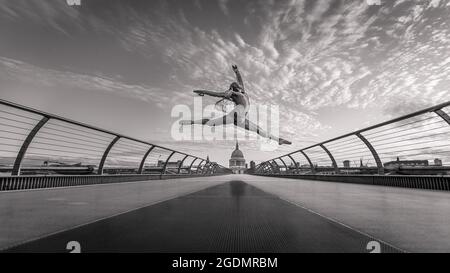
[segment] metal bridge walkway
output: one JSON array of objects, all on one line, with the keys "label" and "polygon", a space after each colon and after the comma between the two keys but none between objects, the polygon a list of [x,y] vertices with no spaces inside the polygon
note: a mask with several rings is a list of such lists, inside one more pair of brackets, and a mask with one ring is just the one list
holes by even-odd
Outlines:
[{"label": "metal bridge walkway", "polygon": [[[83,252],[368,252],[365,247],[372,239],[343,225],[335,223],[263,191],[240,180],[231,181],[161,203],[139,209],[25,244],[9,250],[13,252],[66,252],[66,242],[74,240],[80,243]],[[382,243],[382,252],[398,251]]]}]

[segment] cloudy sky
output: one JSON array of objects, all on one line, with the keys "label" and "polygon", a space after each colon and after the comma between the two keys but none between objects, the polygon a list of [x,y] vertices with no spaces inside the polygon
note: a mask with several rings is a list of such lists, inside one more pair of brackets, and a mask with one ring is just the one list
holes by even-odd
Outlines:
[{"label": "cloudy sky", "polygon": [[[8,100],[162,145],[205,156],[209,154],[212,159],[225,165],[234,146],[233,140],[182,142],[173,139],[170,132],[176,118],[171,116],[172,107],[181,104],[192,105],[194,97],[191,90],[200,88],[222,91],[234,80],[231,65],[236,64],[240,67],[252,104],[278,105],[280,109],[280,136],[293,142],[291,146],[283,146],[271,153],[260,151],[257,141],[243,141],[241,147],[248,160],[260,161],[296,149],[421,108],[450,100],[450,0],[417,0],[379,1],[275,0],[198,0],[148,1],[82,0],[80,7],[69,7],[65,0],[0,0],[0,98]],[[214,103],[213,99],[205,98],[205,103]]]}]

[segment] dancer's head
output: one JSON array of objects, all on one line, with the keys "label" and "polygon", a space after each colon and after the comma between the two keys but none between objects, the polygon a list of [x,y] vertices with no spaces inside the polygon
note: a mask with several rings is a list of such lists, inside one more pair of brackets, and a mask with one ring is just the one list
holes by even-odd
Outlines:
[{"label": "dancer's head", "polygon": [[239,84],[235,82],[234,82],[230,85],[229,90],[237,92],[241,92],[242,90]]}]

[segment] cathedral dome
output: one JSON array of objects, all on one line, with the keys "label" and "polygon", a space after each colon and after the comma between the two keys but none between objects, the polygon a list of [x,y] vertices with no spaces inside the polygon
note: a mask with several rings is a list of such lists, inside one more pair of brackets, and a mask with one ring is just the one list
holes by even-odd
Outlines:
[{"label": "cathedral dome", "polygon": [[245,159],[241,150],[239,150],[239,146],[237,140],[236,142],[236,147],[234,151],[233,151],[231,155],[231,159],[229,161],[229,166],[233,173],[236,174],[244,174],[247,168],[245,161]]},{"label": "cathedral dome", "polygon": [[239,146],[237,142],[236,144],[236,148],[233,152],[232,151],[231,158],[244,158],[242,151],[239,150]]}]

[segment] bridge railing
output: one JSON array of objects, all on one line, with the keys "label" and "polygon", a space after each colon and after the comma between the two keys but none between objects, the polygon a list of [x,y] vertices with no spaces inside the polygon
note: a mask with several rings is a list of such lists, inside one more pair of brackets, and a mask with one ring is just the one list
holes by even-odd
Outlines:
[{"label": "bridge railing", "polygon": [[[113,178],[101,178],[97,176],[105,175],[109,177],[113,175],[141,175],[157,177],[163,175],[179,176],[184,175],[210,175],[228,172],[226,168],[218,164],[197,156],[168,148],[65,118],[3,100],[0,100],[0,177],[13,177],[25,175],[37,175],[46,176],[65,175],[70,176],[83,175],[94,177],[90,180],[106,181]],[[75,178],[66,178],[67,181],[76,181],[82,181]],[[12,178],[6,181],[17,181],[21,180]]]},{"label": "bridge railing", "polygon": [[[184,178],[204,176],[203,174],[116,174],[112,175],[106,174],[101,175],[50,175],[46,176],[36,175],[6,176],[0,177],[0,191],[7,191],[32,189],[51,188],[62,187],[81,186],[97,184],[105,184],[120,183],[141,181],[156,180],[180,178]],[[208,174],[211,175],[220,175],[220,173]]]},{"label": "bridge railing", "polygon": [[255,174],[266,175],[282,174],[287,175],[380,175],[450,175],[450,101],[406,115],[362,129],[306,147],[302,149],[265,161],[257,165],[255,169]]}]

